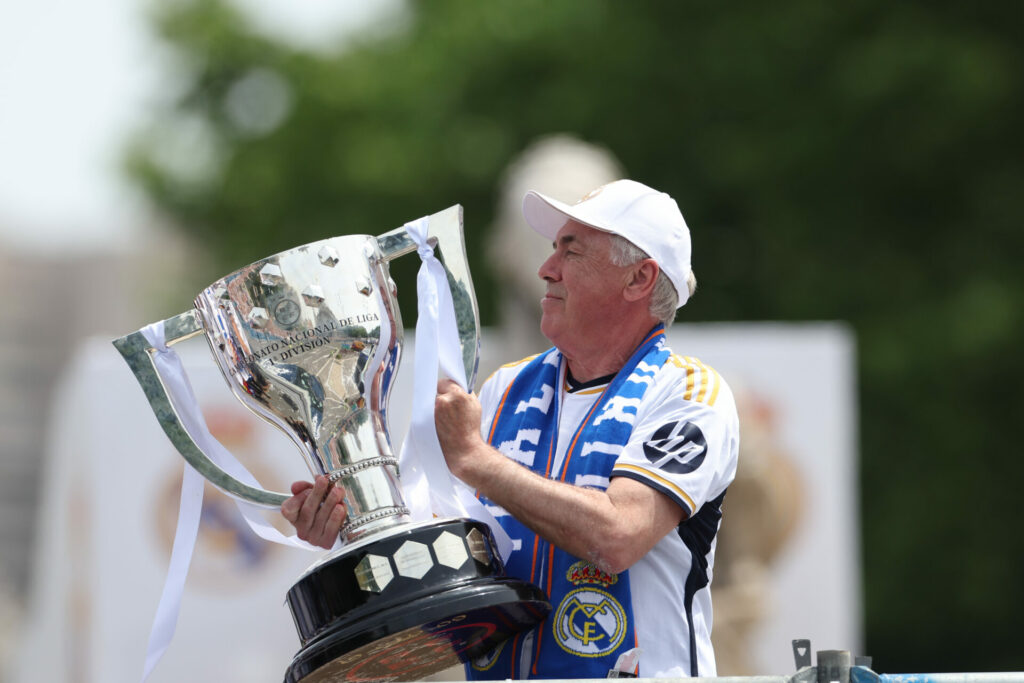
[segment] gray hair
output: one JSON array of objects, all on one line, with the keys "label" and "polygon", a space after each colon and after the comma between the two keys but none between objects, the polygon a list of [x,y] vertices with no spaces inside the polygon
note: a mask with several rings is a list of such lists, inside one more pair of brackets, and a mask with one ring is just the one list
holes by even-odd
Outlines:
[{"label": "gray hair", "polygon": [[[671,281],[663,270],[659,270],[659,274],[650,300],[649,311],[651,315],[662,322],[667,326],[674,320],[678,305],[678,296],[677,291]],[[650,257],[647,253],[622,236],[610,233],[610,259],[613,264],[619,266],[628,266]],[[691,268],[687,278],[688,297],[692,297],[696,290],[696,278]]]}]

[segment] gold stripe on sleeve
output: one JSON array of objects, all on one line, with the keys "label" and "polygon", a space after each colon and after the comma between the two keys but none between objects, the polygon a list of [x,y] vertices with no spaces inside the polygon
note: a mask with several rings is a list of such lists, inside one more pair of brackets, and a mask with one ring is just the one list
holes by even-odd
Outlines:
[{"label": "gold stripe on sleeve", "polygon": [[687,361],[700,369],[701,379],[700,388],[695,399],[698,402],[703,402],[708,389],[709,375],[708,368],[704,364],[694,357],[686,357]]},{"label": "gold stripe on sleeve", "polygon": [[708,406],[713,407],[714,406],[722,384],[722,379],[720,375],[711,367],[711,372],[713,373],[715,382],[714,389],[708,401]]},{"label": "gold stripe on sleeve", "polygon": [[504,364],[500,368],[511,368],[531,361],[535,359],[539,354],[533,354],[522,359]]},{"label": "gold stripe on sleeve", "polygon": [[694,502],[685,492],[672,482],[660,476],[649,470],[633,465],[625,463],[619,463],[614,466],[613,471],[618,470],[626,470],[638,473],[657,482],[666,488],[672,491],[689,506],[689,514],[693,514],[696,512]]},{"label": "gold stripe on sleeve", "polygon": [[686,367],[686,391],[684,395],[684,400],[690,400],[692,399],[695,380],[694,376],[695,370],[692,366],[688,365]]},{"label": "gold stripe on sleeve", "polygon": [[[714,406],[722,384],[722,378],[718,372],[695,357],[686,356],[685,360],[688,373],[687,378],[687,389],[683,400],[694,400],[698,402],[706,402],[708,406]],[[693,391],[695,382],[691,373],[696,372],[700,373],[701,378],[699,388],[694,398]]]},{"label": "gold stripe on sleeve", "polygon": [[[516,367],[531,361],[536,358],[539,354],[535,354],[516,361],[510,362],[500,366],[499,370]],[[498,371],[497,369],[488,376],[485,382],[491,380]]]}]

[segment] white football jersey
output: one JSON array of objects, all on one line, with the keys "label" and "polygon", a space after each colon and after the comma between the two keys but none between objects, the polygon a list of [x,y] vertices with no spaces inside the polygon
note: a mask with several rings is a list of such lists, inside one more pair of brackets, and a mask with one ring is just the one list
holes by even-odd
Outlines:
[{"label": "white football jersey", "polygon": [[[716,667],[711,643],[712,613],[710,587],[723,498],[736,473],[739,446],[739,424],[734,400],[728,385],[715,371],[695,358],[671,355],[653,379],[638,408],[632,434],[607,476],[588,475],[586,480],[569,483],[601,489],[607,488],[611,477],[625,476],[654,488],[681,506],[687,515],[676,531],[665,536],[642,559],[628,569],[635,631],[640,650],[639,677],[716,676]],[[578,425],[608,384],[568,390],[563,362],[559,383],[562,394],[556,461],[550,471],[558,473],[569,442]],[[532,357],[501,367],[483,386],[479,395],[483,410],[482,433],[487,439],[492,419],[508,386]],[[500,518],[505,510],[492,510]]]}]

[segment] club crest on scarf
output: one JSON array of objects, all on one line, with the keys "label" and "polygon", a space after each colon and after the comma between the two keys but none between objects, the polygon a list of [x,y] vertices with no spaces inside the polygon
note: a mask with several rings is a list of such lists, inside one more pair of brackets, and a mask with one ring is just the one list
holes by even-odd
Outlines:
[{"label": "club crest on scarf", "polygon": [[622,606],[609,592],[600,589],[610,587],[618,582],[619,576],[602,571],[589,562],[577,561],[570,566],[564,578],[578,588],[569,592],[558,607],[553,621],[554,637],[562,649],[575,655],[586,657],[601,656],[612,651],[620,645],[626,632],[627,616]]},{"label": "club crest on scarf", "polygon": [[608,592],[592,587],[575,589],[567,594],[560,604],[552,622],[555,640],[564,651],[580,657],[603,657],[614,652],[623,642],[627,629],[627,617],[622,605]]}]

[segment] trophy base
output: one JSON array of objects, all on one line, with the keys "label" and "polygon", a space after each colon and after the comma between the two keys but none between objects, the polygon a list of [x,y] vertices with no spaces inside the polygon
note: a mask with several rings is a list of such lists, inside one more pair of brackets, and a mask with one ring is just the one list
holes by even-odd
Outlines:
[{"label": "trophy base", "polygon": [[505,576],[501,562],[493,551],[488,527],[480,522],[461,519],[440,521],[421,526],[402,528],[331,558],[311,570],[288,592],[288,601],[303,645],[285,674],[285,683],[320,683],[330,681],[349,683],[415,680],[484,655],[505,640],[539,623],[551,609],[545,595],[532,584]]}]

